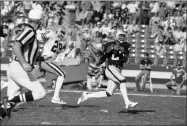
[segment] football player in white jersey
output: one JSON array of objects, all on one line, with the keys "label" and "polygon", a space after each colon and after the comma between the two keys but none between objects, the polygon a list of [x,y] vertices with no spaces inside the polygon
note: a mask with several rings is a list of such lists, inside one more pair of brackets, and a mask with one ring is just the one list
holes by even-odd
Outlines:
[{"label": "football player in white jersey", "polygon": [[45,43],[42,54],[41,56],[42,56],[44,60],[42,61],[41,62],[41,69],[53,74],[54,74],[59,77],[57,77],[56,87],[55,88],[54,95],[51,101],[52,103],[61,104],[65,104],[67,103],[60,99],[59,94],[60,91],[62,87],[64,79],[65,79],[66,75],[64,71],[60,68],[55,61],[56,58],[60,51],[64,48],[65,48],[65,42],[61,42],[59,37],[58,37],[57,33],[51,30],[47,30],[46,32],[41,34],[44,42],[46,42]]}]

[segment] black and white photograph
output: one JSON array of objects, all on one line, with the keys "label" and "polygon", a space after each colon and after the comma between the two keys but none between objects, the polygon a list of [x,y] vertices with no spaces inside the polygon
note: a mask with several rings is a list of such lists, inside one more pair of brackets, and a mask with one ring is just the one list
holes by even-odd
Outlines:
[{"label": "black and white photograph", "polygon": [[164,0],[150,1],[136,0],[131,1],[125,0],[79,0],[75,1],[71,0],[53,0],[47,1],[43,0],[39,1],[27,0],[18,1],[14,0],[0,0],[0,40],[1,44],[0,59],[1,66],[0,68],[1,74],[0,78],[1,82],[0,101],[0,123],[2,126],[7,125],[187,125],[186,114],[186,83],[187,79],[186,68],[186,63],[187,23],[186,19],[187,7],[187,1],[179,0]]}]

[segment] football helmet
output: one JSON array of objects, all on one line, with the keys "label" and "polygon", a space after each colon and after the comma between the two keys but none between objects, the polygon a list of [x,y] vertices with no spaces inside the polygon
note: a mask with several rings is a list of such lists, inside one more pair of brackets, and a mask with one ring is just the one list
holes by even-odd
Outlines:
[{"label": "football helmet", "polygon": [[41,34],[42,40],[46,42],[47,41],[50,39],[57,37],[56,33],[54,31],[50,30],[46,30],[45,32]]},{"label": "football helmet", "polygon": [[118,31],[116,35],[116,39],[120,41],[121,42],[122,42],[126,41],[127,37],[126,39],[126,34],[122,31]]}]

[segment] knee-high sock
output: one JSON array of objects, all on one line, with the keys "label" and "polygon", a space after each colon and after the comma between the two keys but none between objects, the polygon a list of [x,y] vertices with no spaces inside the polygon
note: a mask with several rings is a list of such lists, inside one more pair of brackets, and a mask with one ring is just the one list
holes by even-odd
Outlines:
[{"label": "knee-high sock", "polygon": [[59,98],[59,93],[62,87],[64,79],[65,78],[61,76],[60,75],[57,79],[55,90],[54,95],[55,98]]},{"label": "knee-high sock", "polygon": [[127,94],[126,83],[121,83],[120,86],[120,90],[126,104],[129,102],[129,99]]},{"label": "knee-high sock", "polygon": [[11,102],[17,103],[20,102],[33,101],[34,101],[34,99],[33,95],[31,91],[25,93],[23,93],[16,96],[9,100]]},{"label": "knee-high sock", "polygon": [[87,88],[88,90],[92,90],[92,79],[91,78],[87,78]]},{"label": "knee-high sock", "polygon": [[87,98],[98,98],[107,97],[106,91],[99,91],[101,92],[96,92],[87,94]]}]

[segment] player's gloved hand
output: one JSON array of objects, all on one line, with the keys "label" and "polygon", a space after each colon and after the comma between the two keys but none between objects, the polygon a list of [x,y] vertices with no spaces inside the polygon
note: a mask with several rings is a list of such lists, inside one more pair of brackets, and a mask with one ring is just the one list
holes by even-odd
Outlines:
[{"label": "player's gloved hand", "polygon": [[32,70],[32,66],[28,63],[23,63],[22,65],[23,69],[27,72],[31,72]]}]

